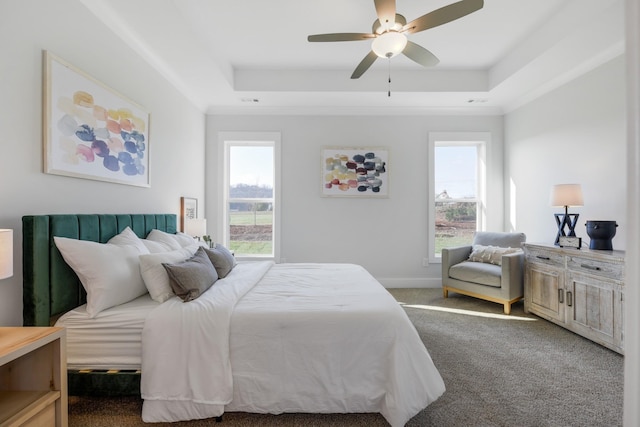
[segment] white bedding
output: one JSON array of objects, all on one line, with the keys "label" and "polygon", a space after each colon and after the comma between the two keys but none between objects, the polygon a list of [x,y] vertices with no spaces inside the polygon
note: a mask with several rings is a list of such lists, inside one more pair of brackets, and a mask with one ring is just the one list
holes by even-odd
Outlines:
[{"label": "white bedding", "polygon": [[[216,416],[225,410],[267,413],[296,412],[380,412],[392,426],[401,426],[445,391],[444,383],[411,322],[392,296],[362,267],[349,264],[299,264],[241,263],[224,279],[218,282],[197,300],[185,304],[175,297],[151,312],[144,328],[142,372],[143,420],[148,421],[175,421]],[[215,313],[204,321],[198,313],[207,312]],[[255,275],[254,284],[247,283],[249,275]],[[262,272],[260,265],[268,266]]]},{"label": "white bedding", "polygon": [[145,318],[150,311],[157,307],[159,303],[152,300],[148,293],[127,303],[100,312],[95,318],[90,318],[86,310],[86,303],[66,313],[57,320],[56,325],[67,328],[67,367],[72,370],[91,369],[104,369],[137,370],[141,368],[141,336]]}]

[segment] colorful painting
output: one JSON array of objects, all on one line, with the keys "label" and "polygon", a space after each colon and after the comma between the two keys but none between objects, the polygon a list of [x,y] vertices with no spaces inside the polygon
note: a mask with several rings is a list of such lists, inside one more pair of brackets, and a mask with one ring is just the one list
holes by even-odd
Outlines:
[{"label": "colorful painting", "polygon": [[325,147],[322,151],[322,195],[326,197],[388,197],[389,183],[388,170],[388,150],[384,148],[349,148]]},{"label": "colorful painting", "polygon": [[139,186],[149,187],[149,114],[138,105],[54,55],[44,51],[45,73],[44,102],[44,167],[46,173]]}]

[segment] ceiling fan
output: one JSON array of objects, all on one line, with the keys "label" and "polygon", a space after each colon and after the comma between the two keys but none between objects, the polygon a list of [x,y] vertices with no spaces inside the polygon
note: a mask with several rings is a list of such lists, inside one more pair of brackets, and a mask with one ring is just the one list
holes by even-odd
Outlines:
[{"label": "ceiling fan", "polygon": [[356,79],[363,75],[375,61],[378,57],[391,58],[401,53],[417,63],[426,67],[433,66],[439,63],[439,59],[429,51],[421,46],[408,40],[406,35],[430,29],[465,16],[482,8],[484,0],[463,0],[432,11],[412,21],[407,24],[405,17],[396,13],[396,0],[374,0],[376,10],[378,18],[373,24],[371,33],[340,33],[309,35],[308,42],[327,42],[372,40],[372,51],[358,64],[350,79]]}]

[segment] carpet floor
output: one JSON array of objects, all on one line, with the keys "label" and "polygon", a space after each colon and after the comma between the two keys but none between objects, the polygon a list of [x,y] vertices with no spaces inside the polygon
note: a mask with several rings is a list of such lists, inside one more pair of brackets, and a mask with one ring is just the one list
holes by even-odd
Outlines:
[{"label": "carpet floor", "polygon": [[[500,305],[454,294],[445,300],[440,289],[389,289],[406,311],[430,353],[444,380],[447,390],[444,395],[409,421],[408,427],[448,426],[491,427],[621,426],[623,397],[623,357],[618,354],[542,319],[524,313],[522,302],[513,305],[511,316],[504,316]],[[144,424],[140,418],[142,401],[135,397],[102,398],[69,396],[69,426],[74,427],[116,427],[161,426],[185,427],[288,426],[304,427],[325,426],[383,427],[389,425],[380,414],[295,414],[265,415],[241,413],[225,413],[223,423],[217,425],[212,419],[168,424]]]}]

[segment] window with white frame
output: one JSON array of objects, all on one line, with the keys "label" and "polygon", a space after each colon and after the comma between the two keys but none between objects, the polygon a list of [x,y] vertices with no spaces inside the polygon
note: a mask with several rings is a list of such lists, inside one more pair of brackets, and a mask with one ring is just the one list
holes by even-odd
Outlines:
[{"label": "window with white frame", "polygon": [[430,160],[429,211],[429,260],[436,263],[441,262],[441,248],[465,245],[472,243],[474,232],[485,228],[486,147],[489,137],[488,133],[435,133],[429,135]]},{"label": "window with white frame", "polygon": [[224,150],[224,171],[222,199],[220,204],[222,211],[222,243],[233,251],[238,258],[271,258],[278,259],[279,249],[279,167],[280,133],[222,133],[219,138]]}]

